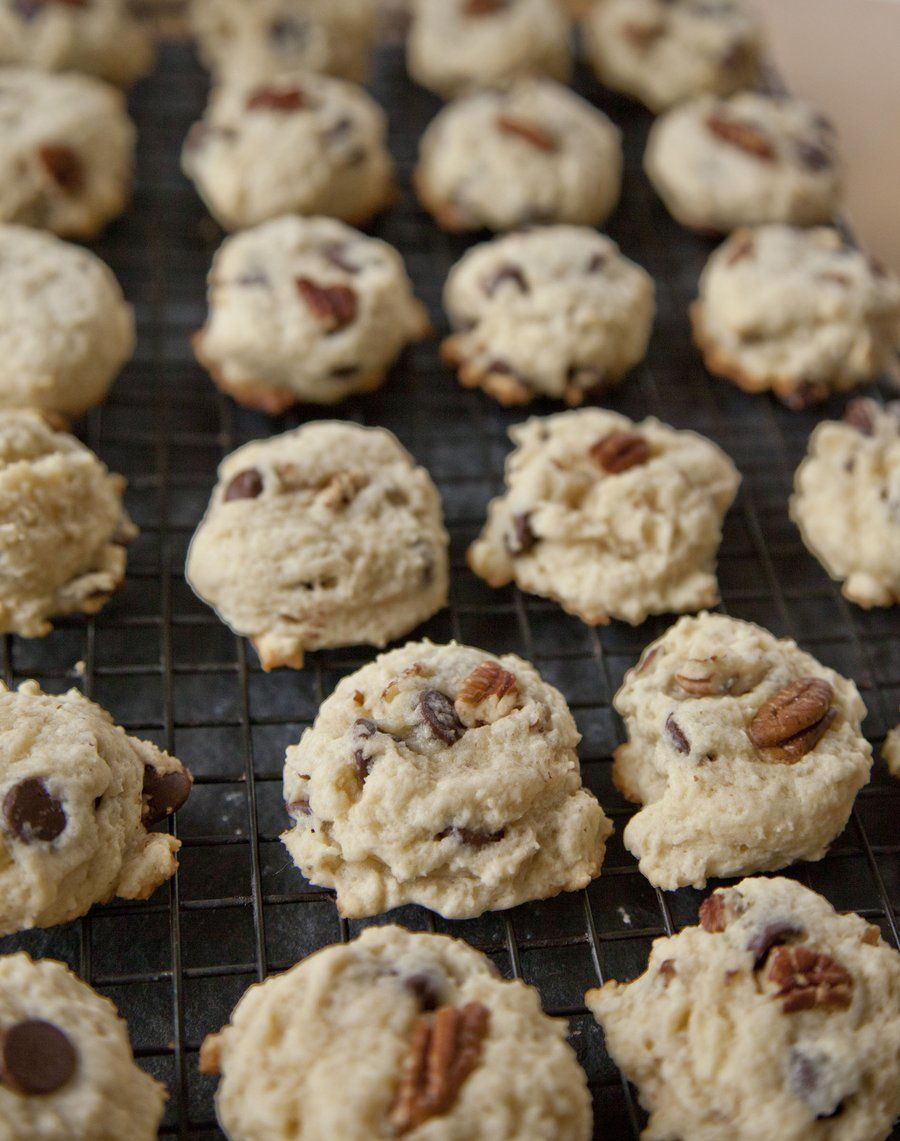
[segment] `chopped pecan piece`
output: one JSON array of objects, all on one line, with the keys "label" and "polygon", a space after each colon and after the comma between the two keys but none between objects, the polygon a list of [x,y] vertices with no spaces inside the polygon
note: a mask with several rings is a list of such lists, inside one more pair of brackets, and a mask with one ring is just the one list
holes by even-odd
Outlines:
[{"label": "chopped pecan piece", "polygon": [[619,474],[639,465],[646,463],[650,458],[650,449],[646,440],[638,432],[624,431],[614,431],[596,442],[590,449],[591,458],[609,474]]},{"label": "chopped pecan piece", "polygon": [[305,107],[306,101],[303,91],[298,87],[287,88],[283,89],[263,87],[251,93],[247,99],[246,104],[247,110],[268,110],[284,112],[291,112],[299,110]]},{"label": "chopped pecan piece", "polygon": [[633,20],[626,20],[622,26],[623,36],[637,48],[644,51],[649,49],[663,34],[664,29],[661,23],[649,24]]},{"label": "chopped pecan piece", "polygon": [[805,944],[778,946],[770,957],[768,978],[776,987],[775,997],[782,999],[783,1010],[788,1013],[816,1008],[831,1009],[846,1009],[851,1005],[853,980],[848,971],[829,955],[817,952]]},{"label": "chopped pecan piece", "polygon": [[762,130],[753,124],[732,119],[714,113],[706,118],[706,126],[709,131],[725,142],[753,156],[765,161],[773,161],[776,156],[772,143]]},{"label": "chopped pecan piece", "polygon": [[634,669],[635,675],[639,675],[645,671],[660,652],[660,645],[655,645],[643,654]]},{"label": "chopped pecan piece", "polygon": [[519,695],[516,676],[495,661],[487,661],[477,666],[464,681],[456,699],[455,708],[462,721],[470,725],[491,723],[506,715],[516,707]]},{"label": "chopped pecan piece", "polygon": [[704,900],[699,909],[699,917],[702,928],[709,933],[721,933],[727,927],[727,918],[725,912],[725,899],[720,893],[714,893]]},{"label": "chopped pecan piece", "polygon": [[443,1115],[452,1107],[465,1081],[478,1064],[484,1039],[489,1029],[490,1012],[483,1004],[472,1002],[459,1009],[448,1006],[439,1007],[433,1014],[421,1014],[413,1024],[407,1058],[404,1064],[397,1095],[390,1114],[390,1122],[398,1135],[403,1135],[432,1118]]},{"label": "chopped pecan piece", "polygon": [[666,988],[677,973],[674,960],[670,959],[666,959],[660,965],[658,973],[663,980],[663,984]]},{"label": "chopped pecan piece", "polygon": [[689,740],[671,713],[667,718],[665,724],[665,728],[677,752],[684,755],[689,754],[691,748]]},{"label": "chopped pecan piece", "polygon": [[522,139],[541,151],[550,153],[556,151],[558,146],[556,138],[548,131],[540,125],[505,113],[499,113],[496,118],[496,126],[502,133],[514,135]]},{"label": "chopped pecan piece", "polygon": [[680,673],[676,674],[674,679],[681,690],[686,694],[693,697],[703,697],[724,692],[715,680],[715,658],[707,659],[687,659]]},{"label": "chopped pecan piece", "polygon": [[65,194],[71,196],[79,194],[84,188],[85,181],[84,166],[79,154],[69,146],[46,144],[38,148],[38,156],[49,176],[60,190]]},{"label": "chopped pecan piece", "polygon": [[315,318],[320,321],[330,333],[336,332],[353,322],[357,312],[357,296],[354,290],[345,285],[321,286],[306,277],[296,279],[296,286],[301,297]]},{"label": "chopped pecan piece", "polygon": [[749,725],[747,732],[753,744],[769,753],[771,759],[792,764],[811,751],[827,730],[836,715],[836,711],[831,707],[833,688],[825,679],[812,677],[802,677],[786,685],[761,707]]},{"label": "chopped pecan piece", "polygon": [[362,472],[351,470],[336,473],[325,486],[319,496],[320,502],[326,507],[334,511],[342,510],[351,504],[359,492],[369,484],[369,477]]}]

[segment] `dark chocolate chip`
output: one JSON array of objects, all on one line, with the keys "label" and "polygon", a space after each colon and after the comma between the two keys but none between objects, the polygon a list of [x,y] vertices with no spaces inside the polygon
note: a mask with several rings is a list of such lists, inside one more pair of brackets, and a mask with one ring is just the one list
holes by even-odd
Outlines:
[{"label": "dark chocolate chip", "polygon": [[440,841],[451,836],[460,843],[477,849],[501,841],[505,835],[505,830],[501,830],[495,833],[486,833],[458,826],[452,826],[445,829],[434,838]]},{"label": "dark chocolate chip", "polygon": [[425,972],[421,972],[403,979],[403,987],[413,995],[421,1011],[426,1012],[431,1012],[437,1009],[441,1004],[441,989],[435,976]]},{"label": "dark chocolate chip", "polygon": [[514,515],[512,519],[514,533],[512,539],[507,539],[507,545],[511,554],[515,556],[525,554],[535,546],[537,538],[531,526],[531,512]]},{"label": "dark chocolate chip", "polygon": [[299,800],[285,804],[285,808],[288,814],[295,819],[299,816],[308,816],[312,815],[312,810],[308,800]]},{"label": "dark chocolate chip", "polygon": [[763,927],[760,931],[755,934],[748,944],[748,949],[754,953],[754,966],[758,968],[765,960],[772,947],[784,944],[793,939],[803,937],[804,930],[789,921],[777,921]]},{"label": "dark chocolate chip", "polygon": [[452,745],[462,737],[466,730],[456,713],[453,703],[446,695],[437,690],[427,689],[420,694],[418,702],[420,714],[434,736],[448,745]]},{"label": "dark chocolate chip", "polygon": [[823,147],[804,141],[798,141],[795,146],[795,152],[799,161],[806,169],[816,172],[826,170],[832,166],[832,157]]},{"label": "dark chocolate chip", "polygon": [[84,189],[84,166],[78,153],[68,146],[59,144],[45,144],[39,148],[38,154],[42,164],[52,180],[63,193],[70,196],[76,195]]},{"label": "dark chocolate chip", "polygon": [[298,87],[282,89],[262,87],[247,96],[246,105],[247,110],[262,110],[286,113],[298,111],[308,106],[304,92]]},{"label": "dark chocolate chip", "polygon": [[247,499],[255,499],[261,494],[264,488],[263,480],[259,471],[253,467],[238,473],[229,483],[224,494],[224,501]]},{"label": "dark chocolate chip", "polygon": [[685,755],[690,753],[690,743],[684,732],[675,720],[673,715],[671,714],[666,718],[665,727],[676,750],[680,753]]},{"label": "dark chocolate chip", "polygon": [[53,797],[42,780],[30,777],[13,786],[6,794],[3,804],[3,815],[7,828],[19,839],[26,843],[53,841],[65,830],[67,817],[61,802]]},{"label": "dark chocolate chip", "polygon": [[300,52],[306,48],[309,37],[309,26],[306,22],[294,17],[286,16],[273,20],[269,25],[269,38],[277,50],[283,52]]},{"label": "dark chocolate chip", "polygon": [[187,800],[192,788],[192,780],[187,770],[181,769],[166,773],[161,772],[150,765],[145,765],[143,788],[143,808],[142,817],[145,827],[158,823],[181,808]]},{"label": "dark chocolate chip", "polygon": [[77,1053],[67,1035],[55,1025],[45,1020],[30,1019],[11,1025],[3,1035],[0,1062],[0,1075],[4,1084],[19,1093],[29,1095],[46,1095],[56,1092],[72,1078],[78,1063]]},{"label": "dark chocolate chip", "polygon": [[856,429],[862,434],[870,437],[874,435],[875,425],[870,410],[869,402],[863,398],[852,400],[847,406],[844,415],[844,421]]}]

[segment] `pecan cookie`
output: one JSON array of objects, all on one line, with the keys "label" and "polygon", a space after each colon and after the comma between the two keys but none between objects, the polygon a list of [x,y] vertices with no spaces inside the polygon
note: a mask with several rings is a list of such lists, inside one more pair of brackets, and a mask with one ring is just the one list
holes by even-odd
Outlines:
[{"label": "pecan cookie", "polygon": [[483,90],[454,102],[437,115],[424,134],[414,180],[420,201],[443,228],[452,231],[488,229],[501,231],[536,222],[597,225],[605,221],[619,200],[622,160],[620,132],[605,115],[572,92],[551,80],[523,79],[504,90]]},{"label": "pecan cookie", "polygon": [[63,695],[44,694],[33,680],[13,692],[0,684],[0,935],[35,927],[49,927],[83,915],[94,905],[114,898],[144,899],[175,873],[180,842],[171,835],[147,830],[183,805],[191,789],[191,776],[177,760],[150,743],[127,735],[104,710],[74,689]]},{"label": "pecan cookie", "polygon": [[677,431],[652,418],[637,424],[614,412],[591,408],[528,420],[508,431],[516,447],[506,461],[506,493],[489,504],[486,526],[467,554],[470,568],[494,588],[515,582],[522,590],[552,599],[589,624],[606,624],[612,617],[637,625],[651,614],[699,609],[718,600],[715,566],[722,521],[737,492],[741,477],[727,456],[709,440],[691,431]]},{"label": "pecan cookie", "polygon": [[242,404],[277,414],[301,400],[331,405],[354,393],[376,389],[405,344],[425,336],[431,328],[425,309],[415,298],[400,255],[392,247],[331,219],[286,216],[227,239],[215,257],[209,277],[209,315],[206,326],[194,337],[194,352],[219,386]]},{"label": "pecan cookie", "polygon": [[572,70],[568,23],[556,0],[416,0],[407,43],[407,64],[410,75],[415,81],[448,99],[467,89],[504,84],[524,76],[544,75],[566,82]]},{"label": "pecan cookie", "polygon": [[565,1022],[543,1014],[537,991],[521,982],[502,980],[487,957],[458,940],[388,926],[367,928],[353,943],[326,947],[288,971],[248,989],[223,1030],[206,1038],[200,1056],[201,1072],[222,1075],[217,1096],[218,1118],[232,1141],[295,1141],[320,1138],[360,1141],[408,1136],[430,1141],[559,1141],[589,1141],[593,1123],[586,1078],[565,1038]]},{"label": "pecan cookie", "polygon": [[126,112],[124,98],[119,91],[91,77],[75,74],[50,75],[37,70],[9,67],[0,72],[0,220],[47,229],[66,237],[91,238],[123,211],[130,197],[136,130]]},{"label": "pecan cookie", "polygon": [[0,0],[0,65],[22,64],[48,71],[70,71],[86,73],[122,86],[128,85],[150,72],[154,61],[153,44],[145,28],[130,15],[125,0]]},{"label": "pecan cookie", "polygon": [[124,580],[126,563],[125,544],[137,534],[121,504],[125,482],[121,476],[110,474],[100,460],[74,437],[51,429],[36,411],[11,409],[0,416],[0,632],[30,637],[45,636],[51,629],[50,618],[79,612],[96,614]]},{"label": "pecan cookie", "polygon": [[830,221],[838,204],[841,182],[833,128],[818,111],[794,99],[742,91],[728,100],[705,95],[681,104],[664,114],[652,127],[643,163],[648,177],[673,217],[686,227],[705,232],[726,233],[739,227],[778,222],[808,226]]},{"label": "pecan cookie", "polygon": [[186,571],[189,584],[235,632],[251,639],[266,670],[281,666],[302,668],[304,651],[365,643],[380,646],[403,635],[446,605],[448,588],[448,537],[444,529],[440,497],[430,477],[386,430],[338,422],[315,422],[283,435],[246,445],[224,459],[209,507],[191,543]]},{"label": "pecan cookie", "polygon": [[310,71],[329,74],[358,82],[365,80],[374,43],[377,7],[374,0],[204,0],[192,0],[190,12],[200,58],[218,81],[246,83],[263,82],[283,72]]},{"label": "pecan cookie", "polygon": [[706,93],[727,95],[753,85],[759,72],[762,39],[759,19],[744,0],[600,0],[591,6],[583,24],[587,56],[599,78],[609,88],[634,96],[657,113],[691,97]]},{"label": "pecan cookie", "polygon": [[826,668],[788,639],[780,640],[758,626],[722,615],[706,613],[680,620],[648,648],[615,697],[614,706],[625,722],[629,740],[615,751],[614,780],[624,795],[644,806],[624,829],[624,845],[639,859],[641,872],[656,886],[669,890],[688,885],[703,887],[707,879],[781,868],[796,860],[819,860],[847,822],[858,790],[869,781],[872,750],[859,729],[866,709],[853,682]]},{"label": "pecan cookie", "polygon": [[263,85],[235,81],[214,89],[202,120],[192,126],[182,152],[182,166],[215,219],[228,230],[251,226],[286,213],[328,215],[356,225],[363,223],[388,206],[394,199],[393,165],[385,145],[386,123],[384,113],[363,88],[328,76],[299,72],[280,74]]},{"label": "pecan cookie", "polygon": [[900,1107],[900,955],[881,940],[879,929],[857,915],[838,915],[824,898],[790,879],[755,878],[712,894],[700,907],[700,924],[654,942],[646,972],[629,984],[610,982],[585,996],[588,1005],[603,1028],[611,1056],[637,1089],[651,1119],[642,1137],[724,1141],[885,1141]]},{"label": "pecan cookie", "polygon": [[126,1026],[112,1003],[74,975],[64,964],[48,959],[35,962],[25,952],[0,957],[0,1136],[8,1141],[156,1141],[167,1091],[135,1064]]},{"label": "pecan cookie", "polygon": [[775,224],[737,231],[711,255],[700,279],[699,298],[691,310],[694,338],[710,371],[727,378],[749,393],[770,390],[790,408],[800,409],[873,379],[891,363],[900,340],[900,279],[847,243],[839,232],[828,227],[805,229]]},{"label": "pecan cookie", "polygon": [[857,399],[848,405],[843,422],[827,421],[817,426],[810,439],[807,455],[796,471],[789,513],[799,529],[804,543],[833,579],[841,582],[844,596],[861,607],[891,606],[900,601],[900,401],[883,406],[870,399]]},{"label": "pecan cookie", "polygon": [[103,400],[111,383],[134,350],[134,317],[111,270],[89,251],[27,227],[0,225],[0,409],[33,407],[62,418],[76,417]]},{"label": "pecan cookie", "polygon": [[468,387],[480,387],[505,405],[528,403],[538,394],[562,399],[575,406],[615,385],[645,355],[655,312],[653,280],[643,269],[621,255],[614,242],[586,227],[548,226],[499,238],[471,249],[453,269],[444,292],[444,304],[455,332],[442,345],[443,358],[459,370],[460,383]]}]

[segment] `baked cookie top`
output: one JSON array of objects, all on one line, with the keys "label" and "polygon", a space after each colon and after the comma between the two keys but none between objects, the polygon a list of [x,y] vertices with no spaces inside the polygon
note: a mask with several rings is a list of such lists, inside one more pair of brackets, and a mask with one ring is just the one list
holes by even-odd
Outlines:
[{"label": "baked cookie top", "polygon": [[757,878],[714,893],[700,907],[700,924],[654,942],[647,971],[631,984],[608,983],[585,998],[602,1027],[611,1056],[638,1088],[641,1100],[650,1113],[647,1138],[691,1137],[692,1141],[769,1141],[884,1141],[900,1108],[900,1078],[896,1062],[900,1045],[900,955],[881,940],[879,929],[857,915],[838,915],[824,898],[792,880]]},{"label": "baked cookie top", "polygon": [[859,728],[866,709],[853,682],[822,665],[790,640],[777,638],[759,626],[716,613],[682,618],[645,651],[638,666],[628,673],[612,704],[624,719],[629,740],[616,751],[614,779],[625,796],[644,805],[624,830],[625,845],[640,861],[641,872],[654,884],[668,890],[687,885],[703,887],[707,879],[777,869],[799,859],[819,859],[847,822],[857,791],[870,779],[871,748]]},{"label": "baked cookie top", "polygon": [[612,211],[619,199],[622,163],[620,132],[604,114],[555,81],[543,79],[523,79],[502,90],[479,91],[449,105],[431,122],[422,139],[414,183],[422,203],[446,230],[506,230],[532,223],[563,222],[590,225],[600,224]]},{"label": "baked cookie top", "polygon": [[183,804],[191,789],[191,777],[178,760],[149,743],[127,735],[104,710],[74,689],[63,695],[45,694],[33,680],[14,691],[0,685],[0,934],[63,923],[86,913],[92,905],[114,898],[144,899],[175,872],[179,841],[167,834],[147,830]]},{"label": "baked cookie top", "polygon": [[424,336],[431,326],[424,308],[415,298],[400,254],[390,246],[331,219],[287,216],[245,231],[226,240],[215,256],[209,278],[209,318],[194,340],[195,353],[220,386],[242,403],[276,413],[301,400],[332,405],[351,394],[376,388],[406,343]]},{"label": "baked cookie top", "polygon": [[3,1041],[0,1086],[0,1122],[4,1141],[118,1141],[154,1141],[163,1113],[166,1090],[135,1064],[126,1027],[113,1004],[79,979],[63,964],[49,959],[34,962],[25,952],[0,957],[0,1035]]},{"label": "baked cookie top", "polygon": [[744,0],[614,0],[598,0],[589,7],[583,23],[587,55],[602,82],[612,88],[634,96],[655,112],[661,112],[681,101],[707,92],[725,96],[755,83],[759,69],[762,41],[760,21]]},{"label": "baked cookie top", "polygon": [[693,432],[675,430],[650,417],[639,424],[608,410],[588,408],[547,417],[534,417],[508,431],[516,447],[507,459],[505,492],[489,504],[486,526],[467,554],[471,569],[495,588],[514,581],[522,590],[557,600],[565,610],[592,624],[605,624],[612,616],[637,625],[650,614],[695,609],[714,603],[718,597],[715,566],[722,521],[737,492],[741,477],[727,456],[709,440]]},{"label": "baked cookie top", "polygon": [[413,79],[448,99],[467,89],[502,84],[529,75],[544,75],[566,82],[572,69],[568,22],[555,0],[416,0],[407,42],[407,66]]},{"label": "baked cookie top", "polygon": [[833,129],[819,111],[795,99],[752,92],[740,92],[730,98],[702,96],[674,107],[656,122],[650,132],[644,163],[649,178],[675,220],[693,229],[724,234],[741,226],[778,222],[808,226],[829,221],[837,205],[842,182]]},{"label": "baked cookie top", "polygon": [[562,694],[543,681],[532,665],[512,655],[495,658],[481,650],[452,643],[443,647],[424,641],[392,651],[343,679],[321,708],[315,723],[287,753],[284,790],[287,808],[296,823],[282,838],[300,869],[315,884],[336,888],[340,913],[352,917],[373,915],[412,901],[450,918],[463,918],[584,887],[600,870],[611,825],[593,795],[582,787],[576,747],[580,737]]},{"label": "baked cookie top", "polygon": [[0,632],[30,637],[44,636],[51,630],[50,618],[78,612],[97,613],[124,580],[126,561],[125,544],[137,534],[121,503],[125,483],[121,476],[111,474],[95,455],[71,435],[53,430],[35,411],[14,409],[0,415]]},{"label": "baked cookie top", "polygon": [[863,398],[849,403],[843,421],[821,422],[810,438],[808,454],[797,469],[790,506],[791,519],[798,525],[804,542],[833,579],[841,581],[843,595],[862,607],[891,606],[900,600],[900,401],[885,405]]},{"label": "baked cookie top", "polygon": [[565,1022],[544,1015],[537,991],[521,982],[500,979],[488,958],[461,941],[387,926],[367,928],[353,943],[326,947],[286,972],[248,989],[223,1031],[206,1039],[201,1054],[201,1070],[222,1075],[217,1097],[218,1118],[234,1141],[258,1137],[286,1141],[305,1136],[357,1141],[406,1137],[421,1141],[521,1141],[587,1140],[591,1135],[592,1113],[585,1075],[565,1039]]},{"label": "baked cookie top", "polygon": [[557,397],[574,406],[616,384],[645,354],[655,310],[653,280],[643,269],[620,254],[614,242],[586,227],[548,226],[499,238],[472,248],[451,271],[444,292],[444,304],[455,332],[443,342],[444,359],[458,367],[462,384],[482,388],[504,404],[526,403],[538,395]]},{"label": "baked cookie top", "polygon": [[127,114],[122,93],[94,78],[76,74],[50,75],[36,69],[9,67],[0,72],[0,172],[0,222],[12,222],[48,229],[64,236],[91,238],[109,221],[123,211],[130,195],[136,131]]},{"label": "baked cookie top", "polygon": [[386,119],[380,107],[362,87],[336,78],[305,72],[282,73],[262,83],[234,82],[214,88],[202,120],[191,128],[182,151],[182,166],[217,221],[228,230],[251,226],[283,214],[324,214],[352,223],[363,223],[388,205],[394,198],[393,165],[385,145]]},{"label": "baked cookie top", "polygon": [[209,508],[193,539],[187,561],[187,581],[235,632],[251,638],[266,670],[283,664],[302,668],[304,650],[366,643],[379,645],[407,633],[446,604],[448,587],[448,542],[439,495],[429,475],[388,431],[342,422],[319,421],[276,437],[247,444],[223,460]]}]

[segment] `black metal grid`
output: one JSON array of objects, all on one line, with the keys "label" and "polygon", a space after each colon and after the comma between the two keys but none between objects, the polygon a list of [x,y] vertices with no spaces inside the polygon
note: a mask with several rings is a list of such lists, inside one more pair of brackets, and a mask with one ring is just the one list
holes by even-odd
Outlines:
[{"label": "black metal grid", "polygon": [[[95,247],[118,274],[138,316],[140,348],[106,404],[85,422],[84,438],[112,468],[129,476],[128,506],[141,528],[124,588],[96,619],[65,621],[43,641],[4,640],[2,666],[8,683],[34,676],[51,692],[79,685],[129,729],[177,753],[198,779],[191,799],[172,826],[184,842],[179,876],[146,903],[107,905],[78,923],[2,940],[0,952],[20,948],[64,960],[117,1004],[130,1025],[138,1057],[171,1090],[163,1136],[220,1138],[213,1112],[213,1083],[197,1074],[197,1052],[204,1034],[221,1026],[247,985],[329,943],[354,936],[363,924],[339,920],[331,895],[304,882],[277,840],[285,824],[280,785],[284,747],[298,738],[340,676],[373,657],[368,649],[315,653],[306,671],[262,675],[254,655],[193,597],[181,576],[186,545],[206,503],[220,457],[247,439],[270,434],[322,413],[311,408],[273,423],[220,397],[190,356],[189,335],[204,320],[206,270],[220,235],[178,169],[179,143],[204,102],[205,80],[185,45],[167,45],[158,72],[134,94],[133,109],[142,137],[134,208]],[[481,526],[487,501],[500,487],[507,427],[526,413],[504,411],[480,393],[463,392],[438,360],[435,340],[408,352],[383,390],[342,406],[337,415],[390,428],[430,470],[442,492],[453,543],[452,605],[421,631],[439,641],[452,636],[493,651],[522,653],[566,694],[581,729],[583,774],[617,825],[602,874],[586,891],[455,924],[412,906],[390,914],[389,921],[462,936],[491,955],[501,970],[539,986],[547,1010],[571,1017],[571,1037],[594,1091],[597,1133],[608,1140],[636,1136],[643,1117],[582,1003],[584,990],[606,978],[626,979],[641,973],[652,938],[694,922],[701,892],[663,893],[651,888],[620,841],[630,809],[612,786],[610,756],[624,734],[609,703],[626,670],[671,619],[592,631],[551,604],[508,589],[493,592],[464,568],[464,550]],[[878,747],[900,704],[900,607],[868,614],[847,604],[800,542],[785,510],[792,476],[816,419],[839,412],[839,405],[797,415],[707,376],[690,342],[685,311],[710,246],[671,222],[639,170],[649,116],[581,77],[577,86],[624,128],[627,166],[623,202],[607,229],[657,280],[659,315],[649,357],[608,403],[635,419],[653,413],[678,427],[692,427],[724,445],[744,474],[743,490],[726,523],[719,573],[726,610],[796,638],[826,663],[857,680],[869,710],[865,730]],[[899,790],[881,765],[859,799],[850,824],[823,861],[789,871],[842,908],[861,911],[897,946],[900,897]],[[444,327],[439,294],[448,270],[469,242],[440,234],[407,191],[417,138],[439,104],[405,80],[398,50],[381,57],[374,91],[392,115],[392,148],[403,176],[404,197],[375,230],[400,248],[439,331]],[[548,402],[527,411],[554,411]]]}]

